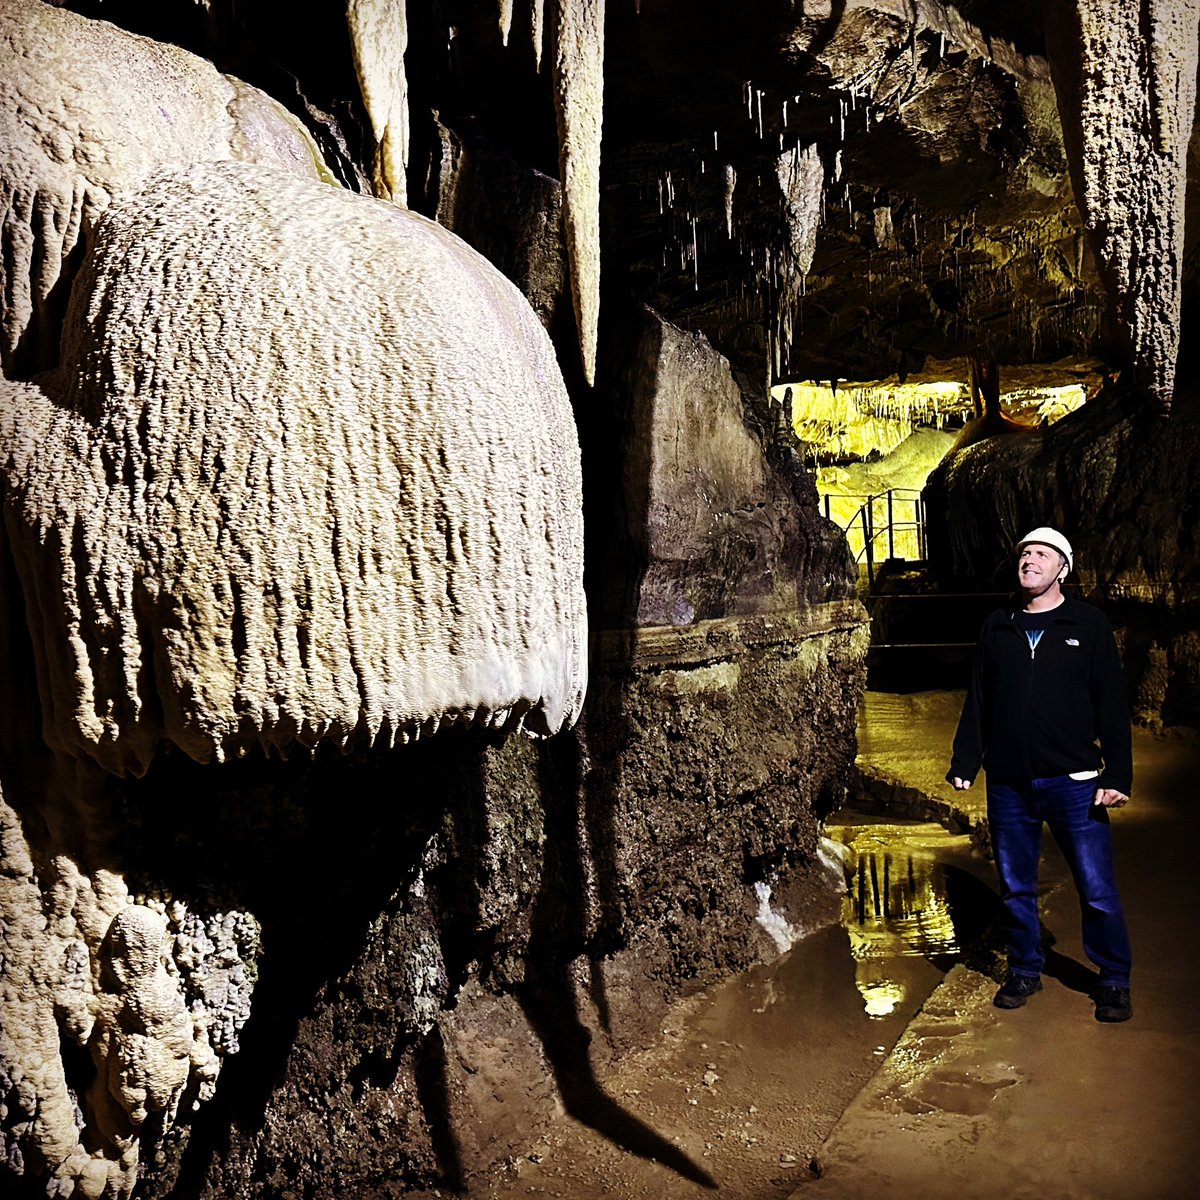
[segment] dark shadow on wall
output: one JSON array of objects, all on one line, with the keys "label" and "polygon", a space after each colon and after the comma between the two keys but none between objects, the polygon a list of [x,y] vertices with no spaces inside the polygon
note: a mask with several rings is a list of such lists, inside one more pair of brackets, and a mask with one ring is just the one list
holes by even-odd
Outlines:
[{"label": "dark shadow on wall", "polygon": [[[463,1177],[447,1109],[444,1049],[421,1039],[418,1019],[404,1010],[406,978],[388,973],[416,937],[428,934],[457,947],[438,986],[443,1000],[471,954],[462,931],[478,910],[478,894],[467,879],[475,860],[450,863],[451,878],[430,887],[425,907],[412,901],[414,879],[425,870],[451,809],[483,819],[482,741],[451,735],[389,751],[351,753],[323,747],[311,762],[278,762],[260,757],[204,768],[177,754],[164,755],[141,781],[120,782],[120,807],[129,853],[131,886],[186,900],[194,911],[249,911],[261,922],[262,953],[249,1016],[239,1035],[240,1049],[224,1061],[216,1092],[192,1120],[174,1181],[167,1175],[143,1180],[142,1194],[189,1198],[222,1190],[216,1176],[235,1160],[244,1172],[245,1196],[270,1194],[261,1140],[272,1116],[276,1138],[291,1106],[300,1114],[325,1095],[335,1104],[339,1091],[390,1086],[404,1057],[412,1052],[416,1089],[425,1114],[429,1145],[384,1159],[384,1149],[360,1157],[365,1167],[456,1187]],[[444,932],[433,915],[442,892],[458,897]],[[275,1145],[264,1156],[287,1158],[293,1147]],[[301,1164],[275,1162],[276,1174]],[[347,1166],[335,1157],[323,1170]]]},{"label": "dark shadow on wall", "polygon": [[[582,755],[577,740],[564,738],[549,741],[539,756],[539,775],[546,814],[546,854],[541,886],[532,911],[526,980],[518,990],[518,1000],[549,1061],[565,1108],[570,1114],[625,1151],[664,1165],[683,1177],[710,1189],[717,1186],[711,1176],[666,1138],[614,1100],[598,1081],[591,1058],[592,1033],[580,1015],[579,998],[570,967],[571,959],[586,953],[594,965],[598,953],[588,948],[587,871],[582,831],[604,835],[604,821],[593,811],[590,821],[579,805],[584,785]],[[606,1020],[607,1001],[596,989],[597,971],[592,972],[592,993],[602,1022]],[[602,877],[615,867],[611,860],[600,869],[599,890],[606,891],[616,886],[615,877]]]},{"label": "dark shadow on wall", "polygon": [[[556,812],[555,827],[561,834],[557,866],[562,884],[578,896],[574,927],[567,935],[567,946],[585,945],[589,974],[589,994],[604,1032],[613,1034],[613,1023],[601,960],[627,945],[626,917],[630,902],[628,887],[618,865],[617,819],[622,806],[622,764],[629,733],[624,696],[632,681],[628,663],[631,652],[628,638],[620,638],[615,648],[593,650],[592,683],[584,716],[569,744],[547,746],[539,758],[539,779],[542,797],[557,806],[560,797],[570,797],[570,815],[565,819]],[[589,895],[594,911],[588,920]],[[616,656],[601,662],[602,653]]]},{"label": "dark shadow on wall", "polygon": [[438,1184],[458,1195],[465,1190],[465,1180],[460,1146],[454,1131],[449,1094],[449,1071],[445,1044],[439,1029],[435,1027],[420,1044],[417,1052],[415,1073],[418,1095],[430,1133],[430,1138],[441,1176]]}]

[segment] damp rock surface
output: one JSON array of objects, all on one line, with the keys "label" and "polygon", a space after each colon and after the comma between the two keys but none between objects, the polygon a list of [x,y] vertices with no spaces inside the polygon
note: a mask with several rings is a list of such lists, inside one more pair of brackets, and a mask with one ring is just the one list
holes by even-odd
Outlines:
[{"label": "damp rock surface", "polygon": [[144,771],[159,741],[171,741],[201,761],[262,745],[408,739],[448,721],[553,730],[578,714],[585,682],[579,459],[574,426],[549,339],[523,297],[481,257],[435,224],[377,201],[266,169],[227,164],[170,173],[110,209],[87,262],[68,319],[63,368],[34,384],[14,386],[3,435],[10,535],[38,629],[35,639],[48,730],[55,746],[92,755],[112,771]]}]

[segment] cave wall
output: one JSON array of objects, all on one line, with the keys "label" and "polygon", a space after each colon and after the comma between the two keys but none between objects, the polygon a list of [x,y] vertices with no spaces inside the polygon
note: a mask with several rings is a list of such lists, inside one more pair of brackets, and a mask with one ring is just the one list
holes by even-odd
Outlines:
[{"label": "cave wall", "polygon": [[[840,534],[817,514],[812,481],[756,408],[765,360],[749,371],[616,288],[610,321],[597,320],[593,216],[597,142],[573,160],[556,146],[595,118],[594,69],[563,60],[534,92],[548,132],[506,139],[464,117],[405,128],[406,79],[386,50],[408,36],[416,84],[430,26],[376,22],[369,3],[340,25],[326,4],[300,32],[273,7],[18,2],[4,9],[5,231],[5,373],[0,428],[4,528],[0,557],[0,836],[3,840],[0,1045],[5,1187],[30,1196],[387,1196],[462,1185],[519,1151],[564,1107],[620,1139],[633,1125],[598,1082],[611,1056],[654,1039],[668,1004],[781,949],[759,922],[765,885],[780,923],[799,933],[835,918],[835,887],[816,857],[820,820],[846,792],[867,636]],[[588,5],[569,6],[558,48],[588,41]],[[594,635],[584,663],[584,586]]]},{"label": "cave wall", "polygon": [[[612,1056],[652,1041],[670,1002],[780,951],[760,924],[759,883],[796,936],[836,918],[836,889],[817,863],[818,820],[844,796],[855,713],[845,697],[861,692],[866,633],[856,601],[789,613],[611,633],[598,638],[586,711],[574,729],[540,741],[452,730],[407,746],[271,758],[257,751],[232,762],[200,764],[177,751],[159,755],[140,779],[53,755],[36,737],[37,693],[27,644],[8,638],[3,686],[19,703],[5,710],[3,774],[5,963],[4,1056],[8,1163],[35,1195],[49,1173],[80,1195],[115,1192],[136,1168],[139,1196],[393,1195],[468,1182],[522,1149],[564,1107],[615,1138],[647,1144],[599,1082]],[[150,958],[161,974],[151,1007],[109,973],[120,922],[133,919],[163,941]],[[142,1082],[144,1118],[134,1129],[105,1107],[110,1065],[126,1063],[125,1087]],[[173,1073],[137,1074],[135,1048],[107,1052],[97,1028],[172,1052]],[[88,960],[104,967],[94,988]],[[107,1154],[79,1147],[100,1140]]]},{"label": "cave wall", "polygon": [[[518,740],[481,747],[439,740],[368,763],[332,766],[357,795],[362,818],[352,833],[330,809],[327,778],[293,798],[299,820],[286,845],[302,855],[292,868],[293,889],[272,898],[255,1010],[213,1105],[200,1115],[181,1166],[147,1176],[146,1194],[170,1194],[172,1180],[209,1196],[271,1196],[289,1188],[317,1197],[471,1184],[496,1163],[521,1152],[563,1108],[624,1145],[670,1158],[679,1152],[636,1123],[602,1088],[612,1057],[653,1040],[668,1002],[779,951],[757,920],[759,881],[799,933],[836,918],[835,894],[815,860],[816,815],[838,803],[846,784],[843,747],[854,733],[843,695],[859,685],[863,632],[854,606],[830,605],[803,621],[719,622],[607,644],[599,651],[586,711],[575,731],[539,744]],[[331,844],[343,870],[324,874],[334,889],[304,900],[309,856]]]},{"label": "cave wall", "polygon": [[605,326],[605,376],[601,379],[614,414],[615,464],[621,471],[606,509],[616,517],[594,540],[607,586],[594,598],[593,619],[600,628],[686,625],[707,619],[784,612],[853,596],[856,575],[839,530],[818,513],[815,485],[792,449],[779,407],[775,425],[754,427],[755,401],[745,396],[751,385],[736,378],[732,364],[699,333],[674,326],[653,310],[643,306],[618,310]]}]

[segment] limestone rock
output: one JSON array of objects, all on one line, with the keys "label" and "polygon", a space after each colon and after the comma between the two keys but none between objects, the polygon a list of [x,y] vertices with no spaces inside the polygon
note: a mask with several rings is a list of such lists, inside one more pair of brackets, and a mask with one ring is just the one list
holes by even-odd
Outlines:
[{"label": "limestone rock", "polygon": [[320,153],[303,127],[273,98],[217,71],[211,63],[179,49],[36,0],[6,0],[0,9],[0,229],[7,250],[0,265],[0,293],[5,297],[0,324],[0,362],[7,377],[26,376],[55,362],[60,320],[85,235],[113,198],[141,188],[150,174],[167,165],[222,160],[267,163],[305,178],[328,178]]},{"label": "limestone rock", "polygon": [[434,218],[481,253],[519,287],[552,336],[570,317],[561,185],[553,178],[528,167],[496,145],[468,130],[459,132],[437,122],[438,157],[430,173],[427,205]]},{"label": "limestone rock", "polygon": [[93,757],[113,772],[143,772],[164,738],[202,762],[255,744],[285,752],[295,743],[409,740],[447,721],[547,733],[574,719],[581,704],[586,670],[579,453],[567,398],[548,337],[524,299],[491,265],[439,226],[389,205],[270,169],[223,163],[166,173],[108,210],[76,286],[59,370],[10,389],[0,439],[10,535],[31,618],[47,738],[54,748]]},{"label": "limestone rock", "polygon": [[606,626],[683,626],[701,620],[763,612],[785,612],[848,595],[852,587],[841,534],[815,512],[815,490],[810,476],[784,450],[773,463],[745,423],[741,393],[726,359],[701,336],[677,328],[646,308],[633,317],[619,344],[628,347],[617,391],[627,397],[623,421],[625,552],[612,548],[616,559],[607,574],[627,578],[627,611],[606,616]]},{"label": "limestone rock", "polygon": [[[128,1195],[137,1176],[147,1129],[153,1141],[172,1131],[184,1096],[196,1107],[211,1098],[223,1058],[237,1051],[236,1032],[246,1020],[258,946],[256,923],[246,913],[227,913],[206,922],[177,905],[169,919],[160,905],[132,903],[122,879],[108,869],[83,870],[69,853],[46,844],[46,830],[67,815],[78,828],[106,812],[69,785],[67,772],[57,772],[35,820],[27,819],[30,797],[7,797],[0,788],[0,831],[4,868],[0,876],[0,1085],[7,1109],[1,1142],[10,1171],[44,1176],[48,1195],[91,1197]],[[84,1070],[81,1049],[90,1051],[94,1070]]]}]

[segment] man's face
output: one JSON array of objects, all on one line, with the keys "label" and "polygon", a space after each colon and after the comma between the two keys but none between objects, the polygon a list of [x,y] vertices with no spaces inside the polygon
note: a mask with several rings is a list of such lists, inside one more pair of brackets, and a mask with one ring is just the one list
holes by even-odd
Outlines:
[{"label": "man's face", "polygon": [[1039,543],[1029,543],[1021,549],[1018,560],[1018,577],[1021,588],[1031,591],[1041,591],[1056,581],[1064,565],[1064,561],[1061,555],[1055,548]]}]

